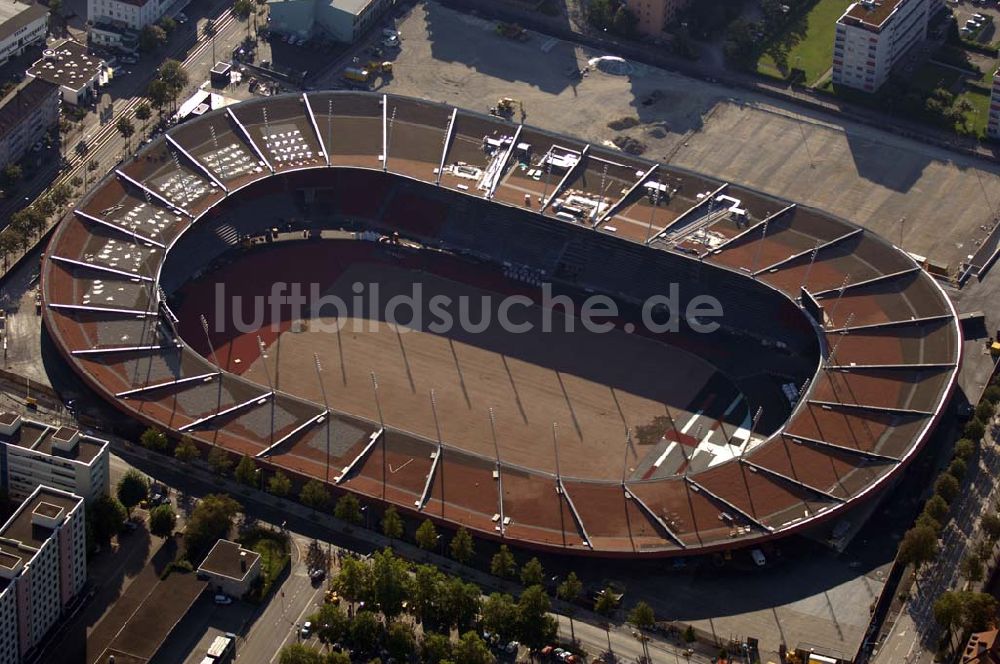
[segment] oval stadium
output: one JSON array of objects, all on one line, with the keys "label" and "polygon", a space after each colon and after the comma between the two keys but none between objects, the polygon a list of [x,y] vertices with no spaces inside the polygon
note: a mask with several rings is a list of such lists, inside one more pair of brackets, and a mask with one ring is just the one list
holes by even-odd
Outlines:
[{"label": "oval stadium", "polygon": [[91,389],[133,419],[199,444],[253,457],[266,473],[282,470],[299,484],[317,478],[331,489],[520,547],[610,557],[689,555],[757,544],[803,530],[835,537],[898,478],[926,442],[952,394],[961,355],[958,319],[944,291],[911,257],[890,242],[848,221],[734,185],[568,137],[437,103],[362,92],[313,92],[245,101],[175,126],[107,175],[56,228],[42,263],[43,324],[66,361]]}]

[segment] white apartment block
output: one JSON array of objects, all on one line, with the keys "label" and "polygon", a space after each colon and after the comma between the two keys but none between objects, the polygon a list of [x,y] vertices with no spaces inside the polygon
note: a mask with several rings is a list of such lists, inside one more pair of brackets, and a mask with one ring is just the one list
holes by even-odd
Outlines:
[{"label": "white apartment block", "polygon": [[34,651],[83,588],[86,580],[86,549],[84,503],[82,497],[47,487],[38,487],[0,529],[0,664],[15,664],[30,659]]},{"label": "white apartment block", "polygon": [[869,92],[877,91],[886,81],[892,68],[909,49],[926,37],[928,22],[934,0],[864,0],[852,4],[837,21],[834,50],[832,79],[835,84],[846,86]]},{"label": "white apartment block", "polygon": [[108,442],[80,434],[78,430],[67,427],[56,427],[27,420],[15,413],[0,413],[0,480],[12,499],[21,500],[33,493],[38,486],[43,485],[80,496],[88,500],[110,491]]},{"label": "white apartment block", "polygon": [[19,2],[15,0],[0,0],[0,65],[11,58],[19,56],[29,46],[46,38],[49,12],[47,8],[35,2]]},{"label": "white apartment block", "polygon": [[146,26],[156,23],[171,5],[173,0],[87,0],[87,19],[90,24],[104,23],[109,24],[119,24],[132,30],[138,31]]}]

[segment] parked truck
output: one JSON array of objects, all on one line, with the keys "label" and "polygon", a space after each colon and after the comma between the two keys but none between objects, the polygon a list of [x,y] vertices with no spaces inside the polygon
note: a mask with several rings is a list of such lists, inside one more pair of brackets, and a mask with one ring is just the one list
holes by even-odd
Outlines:
[{"label": "parked truck", "polygon": [[342,77],[346,80],[353,83],[363,85],[368,85],[371,78],[371,73],[366,69],[359,67],[346,67],[343,72]]}]

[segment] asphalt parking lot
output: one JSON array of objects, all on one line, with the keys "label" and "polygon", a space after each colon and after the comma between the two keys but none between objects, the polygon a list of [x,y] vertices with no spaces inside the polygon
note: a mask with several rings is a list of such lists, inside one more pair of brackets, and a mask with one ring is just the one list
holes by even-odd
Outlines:
[{"label": "asphalt parking lot", "polygon": [[[973,252],[986,233],[980,228],[995,216],[1000,200],[1000,168],[858,124],[805,116],[799,108],[757,94],[728,88],[639,65],[628,75],[613,75],[592,69],[583,79],[567,75],[601,53],[533,33],[523,42],[498,36],[493,22],[427,2],[416,6],[395,22],[402,36],[402,48],[394,59],[394,77],[378,88],[387,92],[429,98],[484,112],[502,96],[523,101],[525,122],[603,144],[624,132],[645,144],[645,155],[838,214],[892,239],[909,251],[957,269],[960,261]],[[621,133],[607,128],[607,122],[626,117],[637,119],[639,125]],[[331,71],[318,85],[338,85],[340,71]],[[947,233],[941,233],[941,219],[947,219]]]}]

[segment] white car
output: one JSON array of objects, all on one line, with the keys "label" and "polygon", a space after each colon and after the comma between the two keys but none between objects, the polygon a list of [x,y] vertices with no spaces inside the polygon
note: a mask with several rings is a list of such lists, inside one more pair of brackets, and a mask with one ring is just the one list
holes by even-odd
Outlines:
[{"label": "white car", "polygon": [[233,602],[232,598],[224,594],[216,594],[214,597],[214,603],[218,605],[228,605]]},{"label": "white car", "polygon": [[303,623],[303,624],[300,630],[301,638],[308,639],[311,635],[312,624],[310,620]]}]

